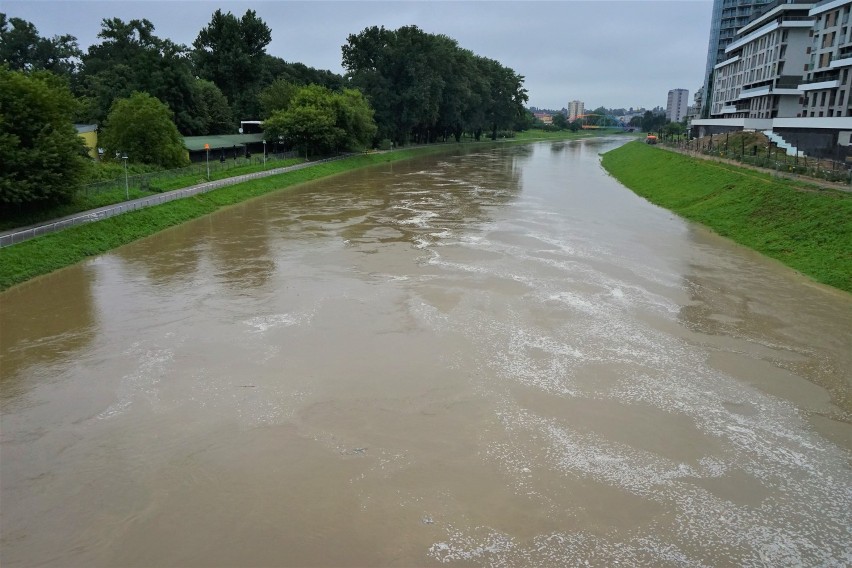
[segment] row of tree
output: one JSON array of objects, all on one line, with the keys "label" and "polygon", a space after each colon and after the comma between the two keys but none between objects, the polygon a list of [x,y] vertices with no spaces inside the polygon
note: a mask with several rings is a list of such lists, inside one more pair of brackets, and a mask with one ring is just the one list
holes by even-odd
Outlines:
[{"label": "row of tree", "polygon": [[375,110],[378,136],[402,144],[412,141],[423,143],[452,136],[459,141],[463,133],[469,133],[477,139],[487,130],[495,139],[499,129],[511,129],[520,121],[526,120],[524,104],[528,99],[523,76],[493,60],[479,56],[459,47],[456,41],[444,35],[429,34],[414,26],[408,26],[389,31],[383,27],[370,27],[357,34],[350,35],[343,47],[343,64],[351,85],[363,91]]},{"label": "row of tree", "polygon": [[347,77],[286,61],[265,53],[272,36],[269,26],[250,9],[241,17],[217,10],[189,48],[157,36],[152,22],[140,18],[125,22],[117,18],[103,19],[99,42],[83,53],[72,35],[42,38],[32,23],[0,14],[0,59],[17,71],[48,70],[66,79],[79,104],[74,117],[77,122],[103,123],[116,100],[129,97],[133,92],[145,92],[165,103],[174,114],[174,122],[182,135],[220,134],[233,132],[239,119],[267,118],[281,106],[269,103],[286,83],[290,89],[315,83],[336,92],[347,86],[360,89],[374,109],[378,136],[403,144],[411,140],[424,142],[468,132],[477,137],[488,130],[494,138],[498,130],[525,124],[527,93],[523,86],[523,77],[511,69],[459,47],[456,41],[446,36],[425,33],[414,25],[391,30],[374,26],[349,36],[342,50]]}]

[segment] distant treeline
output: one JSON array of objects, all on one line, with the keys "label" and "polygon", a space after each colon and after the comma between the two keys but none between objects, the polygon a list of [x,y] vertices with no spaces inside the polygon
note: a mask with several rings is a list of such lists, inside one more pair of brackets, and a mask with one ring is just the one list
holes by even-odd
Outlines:
[{"label": "distant treeline", "polygon": [[128,98],[135,91],[147,93],[169,106],[179,133],[185,136],[235,133],[240,120],[266,119],[277,109],[263,106],[264,91],[277,81],[296,86],[319,85],[338,92],[347,87],[359,88],[376,111],[377,139],[387,138],[396,141],[435,139],[437,133],[478,132],[512,128],[523,115],[523,104],[527,99],[522,76],[492,60],[474,55],[446,36],[428,34],[411,25],[395,31],[373,27],[351,36],[343,47],[343,64],[348,73],[346,77],[267,54],[266,49],[272,38],[272,29],[251,9],[241,17],[217,10],[189,47],[155,35],[154,25],[146,19],[102,19],[99,41],[83,53],[73,35],[42,37],[32,23],[0,13],[0,59],[13,71],[47,70],[65,79],[78,105],[71,118],[78,123],[104,123],[116,99]]}]

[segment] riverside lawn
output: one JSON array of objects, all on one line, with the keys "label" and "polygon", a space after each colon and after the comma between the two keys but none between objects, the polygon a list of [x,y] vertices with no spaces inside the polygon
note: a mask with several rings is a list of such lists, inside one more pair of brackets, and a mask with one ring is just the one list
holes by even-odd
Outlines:
[{"label": "riverside lawn", "polygon": [[612,175],[631,190],[655,204],[666,208],[687,219],[707,226],[719,234],[777,260],[819,282],[852,293],[852,194],[836,190],[829,190],[805,183],[775,178],[769,174],[689,157],[636,142],[626,144],[603,155],[602,165]]}]

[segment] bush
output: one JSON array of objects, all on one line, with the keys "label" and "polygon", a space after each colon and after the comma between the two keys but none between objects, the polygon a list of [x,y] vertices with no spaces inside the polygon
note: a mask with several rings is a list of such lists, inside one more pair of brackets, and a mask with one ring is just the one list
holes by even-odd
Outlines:
[{"label": "bush", "polygon": [[65,83],[50,72],[22,73],[0,66],[0,155],[2,159],[0,170],[0,209],[6,215],[39,209],[70,202],[84,179],[87,158],[83,158],[84,146],[72,123],[72,115],[77,105]]}]

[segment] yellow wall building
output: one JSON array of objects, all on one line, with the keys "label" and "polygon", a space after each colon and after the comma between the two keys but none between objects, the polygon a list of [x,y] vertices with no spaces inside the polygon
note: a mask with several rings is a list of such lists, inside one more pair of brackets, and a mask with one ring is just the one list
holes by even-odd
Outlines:
[{"label": "yellow wall building", "polygon": [[78,135],[82,138],[86,146],[88,155],[94,160],[98,160],[98,126],[94,124],[75,124]]}]

